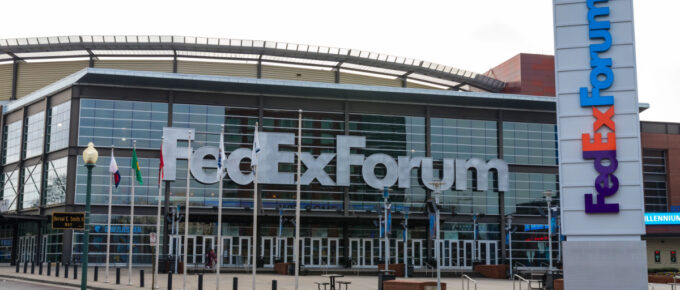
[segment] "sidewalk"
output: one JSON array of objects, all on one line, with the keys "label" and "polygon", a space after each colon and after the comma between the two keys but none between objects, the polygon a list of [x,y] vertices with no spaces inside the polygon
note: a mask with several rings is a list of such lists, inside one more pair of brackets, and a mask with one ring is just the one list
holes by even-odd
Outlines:
[{"label": "sidewalk", "polygon": [[[151,289],[151,281],[152,277],[150,268],[134,268],[132,275],[132,285],[128,285],[128,273],[127,268],[121,268],[121,285],[115,285],[115,268],[111,268],[110,279],[112,283],[105,283],[106,275],[103,268],[99,268],[99,282],[94,282],[94,266],[88,270],[88,289],[140,289],[140,269],[145,271],[145,289]],[[55,271],[53,266],[51,276],[46,275],[46,266],[44,265],[42,276],[38,274],[38,266],[35,270],[35,274],[30,274],[30,264],[25,275],[21,266],[19,274],[15,272],[15,267],[0,267],[0,279],[15,279],[28,280],[57,285],[61,285],[69,287],[80,287],[81,269],[78,269],[78,278],[73,280],[73,268],[69,268],[69,278],[64,278],[64,268],[60,269],[60,277],[54,277]],[[295,281],[294,276],[286,276],[274,274],[257,274],[256,289],[261,290],[272,290],[272,280],[277,280],[277,290],[294,290]],[[232,290],[232,286],[234,277],[238,278],[238,289],[252,290],[252,274],[235,274],[223,273],[220,277],[220,290]],[[348,289],[359,290],[377,290],[378,278],[371,276],[357,276],[349,275],[336,280],[351,282]],[[505,280],[478,278],[477,290],[504,290],[513,289],[512,281]],[[299,276],[299,289],[314,290],[318,288],[313,282],[328,282],[328,279],[317,275]],[[209,290],[216,289],[215,273],[203,275],[203,289]],[[447,283],[447,290],[462,290],[461,279],[457,278],[445,278],[441,281]],[[198,290],[198,275],[187,275],[186,289]],[[183,289],[183,275],[173,275],[173,289]],[[167,289],[168,274],[159,274],[159,289]],[[660,290],[671,289],[670,285],[654,284],[654,290]],[[415,280],[425,280],[436,281],[431,278],[408,278]],[[470,288],[474,289],[472,283]]]}]

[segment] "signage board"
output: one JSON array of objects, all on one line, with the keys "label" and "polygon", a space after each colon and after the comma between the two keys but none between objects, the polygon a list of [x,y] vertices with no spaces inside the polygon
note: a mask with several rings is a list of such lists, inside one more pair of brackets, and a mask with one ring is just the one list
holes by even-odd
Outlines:
[{"label": "signage board", "polygon": [[676,225],[680,224],[680,213],[675,212],[671,212],[667,213],[645,213],[645,225]]},{"label": "signage board", "polygon": [[[640,134],[632,0],[553,0],[556,87],[562,232],[568,239],[563,245],[565,289],[643,289],[647,286],[646,245],[639,237],[645,233]],[[611,275],[611,271],[617,272],[616,279]]]},{"label": "signage board", "polygon": [[85,212],[53,212],[52,215],[52,229],[64,229],[79,230],[83,230],[85,226]]}]

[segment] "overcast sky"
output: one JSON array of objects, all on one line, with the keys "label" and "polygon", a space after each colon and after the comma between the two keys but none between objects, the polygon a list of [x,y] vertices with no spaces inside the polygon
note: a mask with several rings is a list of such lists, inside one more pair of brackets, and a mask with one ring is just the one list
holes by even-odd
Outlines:
[{"label": "overcast sky", "polygon": [[[90,1],[39,1],[23,0],[3,3],[0,21],[0,38],[94,34],[151,34],[219,37],[279,41],[359,49],[431,61],[481,73],[520,52],[553,54],[552,0],[498,0],[394,1],[349,0],[339,1],[256,1],[252,0],[230,1],[148,1],[142,0]],[[679,25],[675,22],[680,6],[679,0],[635,0],[635,13],[639,94],[640,101],[650,103],[651,108],[640,116],[644,120],[680,122],[680,113],[676,112],[680,92],[672,87],[680,75],[680,41],[675,32]]]}]

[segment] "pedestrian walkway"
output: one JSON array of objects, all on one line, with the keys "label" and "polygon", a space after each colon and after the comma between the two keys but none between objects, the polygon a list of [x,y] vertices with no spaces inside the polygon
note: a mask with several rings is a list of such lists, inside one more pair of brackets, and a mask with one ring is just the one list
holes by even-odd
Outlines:
[{"label": "pedestrian walkway", "polygon": [[[69,278],[64,278],[63,267],[60,271],[60,277],[54,277],[54,268],[52,268],[51,276],[46,276],[46,267],[43,268],[43,275],[39,275],[37,266],[34,274],[30,274],[30,264],[26,274],[22,273],[24,268],[20,267],[20,273],[16,273],[15,267],[0,267],[0,286],[3,280],[10,280],[14,279],[34,281],[48,284],[79,288],[82,274],[79,267],[77,279],[73,279],[73,268],[69,268]],[[105,283],[106,277],[103,267],[99,269],[99,281],[94,283],[94,266],[88,270],[88,287],[92,289],[140,289],[140,270],[144,270],[145,274],[144,288],[151,289],[151,268],[134,268],[132,275],[132,285],[128,285],[128,273],[127,268],[121,268],[121,285],[115,285],[115,268],[111,268],[110,283]],[[272,290],[272,281],[277,280],[277,290],[294,290],[295,280],[294,276],[288,276],[273,274],[257,274],[256,289],[261,290]],[[238,279],[238,289],[245,290],[252,290],[252,274],[237,274],[223,273],[220,277],[220,290],[232,290],[234,277]],[[348,289],[357,290],[378,290],[378,278],[371,276],[359,276],[349,275],[336,280],[351,282]],[[478,278],[477,290],[504,290],[513,289],[512,281],[506,280]],[[300,276],[300,290],[314,290],[318,288],[313,282],[328,282],[328,279],[317,275]],[[215,289],[216,278],[214,273],[210,273],[203,276],[203,289],[210,290]],[[447,290],[462,290],[461,279],[457,278],[443,278],[442,282],[447,283]],[[198,290],[198,275],[187,275],[186,289],[193,290]],[[183,275],[173,275],[172,289],[183,289]],[[167,289],[168,274],[159,274],[159,289]],[[652,284],[648,289],[663,290],[671,290],[670,285],[660,284]],[[437,281],[431,278],[408,278],[414,280]]]}]

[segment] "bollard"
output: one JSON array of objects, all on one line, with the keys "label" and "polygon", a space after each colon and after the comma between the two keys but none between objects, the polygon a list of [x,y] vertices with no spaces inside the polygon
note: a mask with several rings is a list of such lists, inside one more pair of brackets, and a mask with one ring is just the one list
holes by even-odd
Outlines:
[{"label": "bollard", "polygon": [[23,273],[27,273],[27,270],[28,262],[25,262],[24,265]]},{"label": "bollard", "polygon": [[98,281],[98,266],[95,266],[94,269],[94,281]]},{"label": "bollard", "polygon": [[19,273],[20,271],[20,262],[17,260],[15,264],[16,266],[16,273]]},{"label": "bollard", "polygon": [[43,263],[41,262],[38,263],[39,267],[39,275],[42,275],[43,273]]},{"label": "bollard", "polygon": [[277,290],[277,280],[272,280],[272,290]]},{"label": "bollard", "polygon": [[233,290],[238,290],[238,279],[239,278],[235,277],[233,279]]},{"label": "bollard", "polygon": [[47,265],[47,276],[50,276],[51,274],[51,262],[48,262]]},{"label": "bollard", "polygon": [[142,270],[144,269],[140,270],[140,287],[142,287],[143,289],[144,285],[144,270]]},{"label": "bollard", "polygon": [[171,290],[172,290],[172,271],[169,271],[168,274],[168,280],[167,282],[168,288],[166,289]]},{"label": "bollard", "polygon": [[77,270],[78,268],[76,264],[74,264],[73,267],[73,279],[77,279]]},{"label": "bollard", "polygon": [[198,290],[203,290],[203,274],[199,274],[198,277]]},{"label": "bollard", "polygon": [[58,261],[55,266],[55,277],[59,277],[60,264]]},{"label": "bollard", "polygon": [[33,262],[31,262],[31,274],[35,274],[35,263]]},{"label": "bollard", "polygon": [[120,268],[116,268],[116,284],[120,284]]},{"label": "bollard", "polygon": [[68,278],[69,269],[69,265],[67,264],[65,264],[64,267],[64,278]]}]

